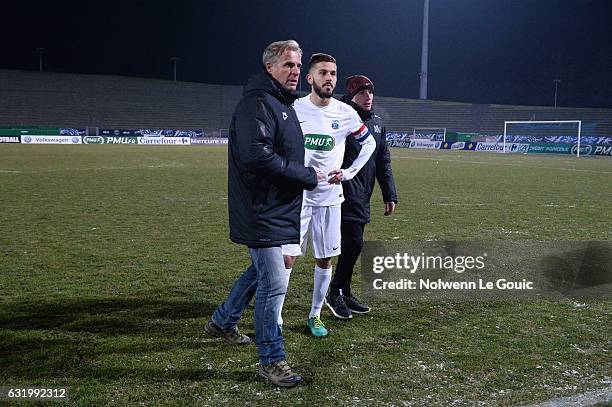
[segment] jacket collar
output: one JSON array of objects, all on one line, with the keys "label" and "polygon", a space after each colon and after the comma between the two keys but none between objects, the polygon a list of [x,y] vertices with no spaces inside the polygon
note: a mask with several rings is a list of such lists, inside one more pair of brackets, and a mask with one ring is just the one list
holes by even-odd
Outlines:
[{"label": "jacket collar", "polygon": [[298,98],[297,94],[286,89],[266,71],[263,69],[251,77],[244,88],[244,95],[256,91],[264,91],[270,94],[276,98],[282,103],[290,105]]},{"label": "jacket collar", "polygon": [[340,100],[349,105],[354,109],[358,112],[357,113],[361,119],[364,122],[368,120],[374,115],[374,111],[372,110],[366,110],[350,99],[349,100],[348,95],[344,95]]},{"label": "jacket collar", "polygon": [[374,114],[373,110],[368,111],[362,108],[358,105],[351,101],[346,102],[347,103],[355,109],[360,117],[364,122],[370,119]]},{"label": "jacket collar", "polygon": [[266,72],[266,75],[268,75],[279,91],[281,95],[281,97],[285,100],[287,104],[292,104],[299,98],[298,94],[292,91],[290,91],[284,88],[279,82]]}]

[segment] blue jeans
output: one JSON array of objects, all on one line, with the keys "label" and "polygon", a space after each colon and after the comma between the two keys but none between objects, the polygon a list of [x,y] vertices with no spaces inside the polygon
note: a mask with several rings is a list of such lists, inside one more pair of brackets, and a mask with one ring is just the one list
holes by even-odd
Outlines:
[{"label": "blue jeans", "polygon": [[248,306],[254,295],[257,297],[254,312],[255,334],[261,364],[267,364],[286,359],[282,334],[278,325],[278,316],[287,288],[287,281],[283,276],[285,272],[284,260],[280,247],[269,247],[265,248],[249,248],[252,263],[242,274],[235,283],[225,302],[220,305],[212,316],[213,322],[224,330],[231,329],[237,325],[243,312]]}]

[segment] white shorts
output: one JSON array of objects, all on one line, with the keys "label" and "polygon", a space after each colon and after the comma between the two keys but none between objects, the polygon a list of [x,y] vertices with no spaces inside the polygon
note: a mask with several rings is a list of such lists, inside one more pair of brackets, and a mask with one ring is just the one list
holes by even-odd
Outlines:
[{"label": "white shorts", "polygon": [[340,245],[341,243],[341,205],[335,205],[333,206],[303,206],[301,213],[301,228],[300,244],[290,244],[282,245],[282,254],[292,256],[302,256],[306,255],[308,236],[312,241],[314,257],[318,259],[327,258],[337,256],[341,253]]}]

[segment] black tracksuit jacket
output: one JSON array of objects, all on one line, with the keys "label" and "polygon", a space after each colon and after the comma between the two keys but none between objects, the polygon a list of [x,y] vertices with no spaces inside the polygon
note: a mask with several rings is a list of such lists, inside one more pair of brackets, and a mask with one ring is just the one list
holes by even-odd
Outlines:
[{"label": "black tracksuit jacket", "polygon": [[[383,202],[397,202],[397,194],[392,172],[390,153],[385,137],[385,128],[382,119],[371,111],[366,111],[353,102],[342,99],[355,109],[364,123],[370,131],[376,142],[376,149],[366,164],[353,179],[342,183],[345,200],[341,206],[342,220],[366,223],[370,223],[370,200],[374,189],[375,179],[377,179],[382,191]],[[346,143],[346,148],[342,168],[348,168],[360,152],[361,146],[354,138],[348,137]]]},{"label": "black tracksuit jacket", "polygon": [[262,71],[250,78],[244,89],[243,96],[234,112],[229,132],[228,155],[228,200],[230,237],[233,242],[253,247],[271,247],[291,243],[299,243],[300,229],[300,214],[304,189],[314,190],[318,182],[315,169],[304,167],[304,139],[297,117],[292,105],[297,96],[287,91],[266,72]]}]

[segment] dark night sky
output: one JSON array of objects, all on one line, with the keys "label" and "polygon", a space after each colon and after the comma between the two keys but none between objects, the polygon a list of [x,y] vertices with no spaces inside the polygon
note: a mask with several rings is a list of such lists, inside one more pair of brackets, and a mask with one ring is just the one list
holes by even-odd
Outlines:
[{"label": "dark night sky", "polygon": [[[358,73],[369,75],[374,82],[379,96],[418,98],[423,0],[285,1],[86,1],[76,2],[54,1],[39,2],[14,0],[2,6],[0,68],[38,70],[38,56],[35,47],[45,47],[44,69],[56,72],[95,73],[172,79],[171,56],[179,56],[178,80],[220,84],[242,85],[250,74],[259,68],[262,49],[271,41],[292,38],[300,42],[304,53],[303,63],[312,52],[329,52],[337,58],[340,78],[338,91],[343,93],[345,76]],[[430,46],[428,95],[430,99],[484,103],[552,105],[554,97],[553,79],[560,78],[558,104],[563,106],[612,108],[612,0],[430,0]]]}]

